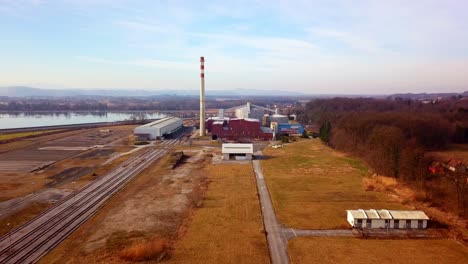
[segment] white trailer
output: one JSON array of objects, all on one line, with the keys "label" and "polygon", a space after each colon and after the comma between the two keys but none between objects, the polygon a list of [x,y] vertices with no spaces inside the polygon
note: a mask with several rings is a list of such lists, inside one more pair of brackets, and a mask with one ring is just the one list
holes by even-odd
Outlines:
[{"label": "white trailer", "polygon": [[182,119],[177,117],[166,117],[151,123],[140,126],[134,129],[134,134],[137,140],[152,140],[159,139],[176,131],[182,128]]}]

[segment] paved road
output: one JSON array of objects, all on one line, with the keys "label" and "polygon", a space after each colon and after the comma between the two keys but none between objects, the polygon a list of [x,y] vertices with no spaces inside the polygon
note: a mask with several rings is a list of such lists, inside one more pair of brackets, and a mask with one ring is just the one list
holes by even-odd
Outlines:
[{"label": "paved road", "polygon": [[[262,210],[264,224],[267,234],[267,239],[269,248],[270,256],[272,264],[282,264],[289,263],[289,258],[287,252],[287,238],[284,232],[282,227],[279,223],[276,217],[269,193],[264,178],[262,170],[260,164],[260,160],[253,160],[253,166],[256,177],[257,186],[259,194],[260,202]],[[261,157],[262,153],[257,151],[257,157]]]},{"label": "paved road", "polygon": [[289,257],[287,251],[288,240],[296,237],[313,236],[354,236],[352,230],[348,229],[316,230],[304,230],[285,227],[279,223],[276,216],[260,164],[260,160],[263,156],[262,152],[258,151],[256,154],[257,160],[253,160],[253,166],[256,177],[257,186],[262,210],[264,224],[267,234],[267,238],[270,254],[272,264],[284,264],[289,263]]},{"label": "paved road", "polygon": [[290,228],[283,228],[283,232],[287,238],[288,239],[292,239],[296,237],[303,237],[307,236],[318,237],[318,236],[323,237],[331,237],[335,236],[344,237],[350,237],[354,236],[354,235],[351,229],[340,229],[318,230],[306,230]]}]

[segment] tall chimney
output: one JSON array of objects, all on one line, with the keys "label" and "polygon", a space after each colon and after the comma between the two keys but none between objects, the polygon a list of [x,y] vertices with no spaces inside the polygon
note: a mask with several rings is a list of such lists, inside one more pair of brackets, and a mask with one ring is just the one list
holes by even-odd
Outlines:
[{"label": "tall chimney", "polygon": [[204,70],[204,57],[200,57],[200,65],[201,73],[200,78],[201,76],[200,96],[200,136],[205,136],[206,131],[205,126],[205,89]]}]

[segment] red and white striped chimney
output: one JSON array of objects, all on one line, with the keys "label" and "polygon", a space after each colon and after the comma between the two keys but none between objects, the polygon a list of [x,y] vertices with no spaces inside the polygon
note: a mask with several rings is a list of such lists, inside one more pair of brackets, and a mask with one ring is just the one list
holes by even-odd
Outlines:
[{"label": "red and white striped chimney", "polygon": [[205,122],[205,88],[204,69],[204,57],[200,57],[200,68],[201,72],[200,77],[201,77],[200,96],[200,136],[204,136],[206,135]]}]

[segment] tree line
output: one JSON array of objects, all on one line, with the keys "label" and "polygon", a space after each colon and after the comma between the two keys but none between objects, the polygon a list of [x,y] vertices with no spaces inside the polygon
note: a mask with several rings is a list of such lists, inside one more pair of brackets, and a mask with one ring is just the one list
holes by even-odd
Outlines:
[{"label": "tree line", "polygon": [[420,199],[429,200],[439,206],[463,216],[467,218],[468,198],[467,173],[451,172],[431,174],[428,169],[434,159],[427,153],[447,149],[451,143],[468,143],[468,100],[456,99],[425,103],[411,100],[397,100],[361,98],[355,99],[341,98],[321,99],[310,101],[302,110],[300,117],[301,122],[308,124],[317,124],[320,128],[319,135],[321,139],[332,147],[360,157],[378,174],[393,177],[412,186],[425,194]]},{"label": "tree line", "polygon": [[[135,111],[139,110],[148,111],[154,110],[165,111],[190,110],[198,110],[200,106],[199,98],[187,96],[165,96],[163,97],[100,97],[96,98],[84,97],[44,98],[0,98],[0,111]],[[208,98],[205,103],[207,109],[224,109],[246,104],[248,100],[258,104],[272,107],[277,104],[293,104],[296,100],[291,98],[257,97],[250,98],[240,98],[224,99]]]}]

